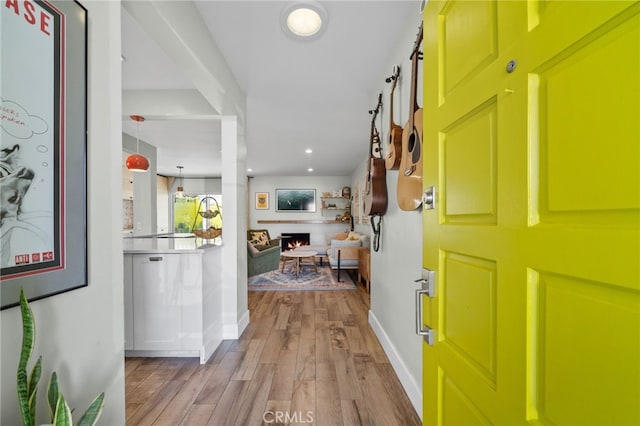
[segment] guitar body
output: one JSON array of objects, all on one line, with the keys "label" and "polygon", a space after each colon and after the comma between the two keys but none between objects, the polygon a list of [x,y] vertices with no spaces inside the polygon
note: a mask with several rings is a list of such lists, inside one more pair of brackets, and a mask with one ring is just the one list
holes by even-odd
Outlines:
[{"label": "guitar body", "polygon": [[402,155],[399,168],[397,191],[398,203],[401,210],[409,211],[417,209],[422,204],[422,138],[423,116],[422,109],[417,109],[412,117],[407,123],[403,131],[402,144]]},{"label": "guitar body", "polygon": [[374,215],[383,215],[385,214],[388,202],[387,198],[386,175],[385,160],[381,158],[374,158],[370,158],[369,173],[367,178],[367,182],[363,196],[364,213],[369,216]]},{"label": "guitar body", "polygon": [[412,65],[410,100],[410,111],[409,118],[403,130],[402,139],[402,155],[400,163],[397,185],[397,198],[400,209],[407,211],[418,209],[422,202],[422,175],[423,171],[422,160],[422,147],[423,113],[416,100],[417,94],[418,62],[420,58],[419,46],[422,40],[423,29],[421,24],[411,57]]},{"label": "guitar body", "polygon": [[402,147],[402,140],[403,128],[393,122],[389,131],[389,136],[387,150],[387,156],[385,161],[386,169],[389,170],[397,170],[399,167],[401,159]]}]

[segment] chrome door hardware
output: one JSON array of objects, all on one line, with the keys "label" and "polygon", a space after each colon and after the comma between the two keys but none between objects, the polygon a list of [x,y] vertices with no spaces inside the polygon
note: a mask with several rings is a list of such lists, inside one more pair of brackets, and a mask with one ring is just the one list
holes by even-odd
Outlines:
[{"label": "chrome door hardware", "polygon": [[435,209],[435,186],[431,186],[431,187],[426,188],[424,193],[423,194],[422,198],[422,202],[424,206],[424,209]]},{"label": "chrome door hardware", "polygon": [[416,290],[415,298],[416,308],[416,333],[422,336],[426,343],[432,346],[435,342],[435,330],[422,322],[423,314],[422,304],[423,300],[422,296],[424,295],[431,298],[435,297],[435,271],[423,267],[422,272],[422,277],[414,282],[421,283],[421,288]]},{"label": "chrome door hardware", "polygon": [[422,295],[427,294],[426,290],[418,289],[416,292],[416,333],[422,336],[426,343],[433,346],[435,342],[435,330],[428,326],[423,324],[422,319],[423,315],[422,304]]},{"label": "chrome door hardware", "polygon": [[424,294],[431,298],[435,296],[435,271],[423,267],[422,272],[422,278],[413,281],[417,283],[421,283],[421,289],[426,291]]},{"label": "chrome door hardware", "polygon": [[423,331],[419,334],[423,335],[423,339],[428,345],[433,346],[435,342],[435,330],[425,325]]},{"label": "chrome door hardware", "polygon": [[433,345],[435,341],[435,331],[430,327],[422,323],[423,312],[422,305],[422,295],[428,295],[427,290],[419,289],[416,292],[416,333],[422,336],[426,343],[430,345]]}]

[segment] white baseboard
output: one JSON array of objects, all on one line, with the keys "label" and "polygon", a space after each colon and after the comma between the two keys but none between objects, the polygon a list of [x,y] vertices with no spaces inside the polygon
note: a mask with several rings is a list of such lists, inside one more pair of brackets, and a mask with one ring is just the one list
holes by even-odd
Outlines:
[{"label": "white baseboard", "polygon": [[247,309],[240,319],[236,324],[223,324],[223,339],[238,339],[242,333],[248,325],[250,320],[250,313]]},{"label": "white baseboard", "polygon": [[422,411],[423,397],[422,390],[418,384],[414,379],[386,333],[381,325],[373,313],[369,310],[369,323],[380,342],[389,360],[413,406],[422,421]]}]

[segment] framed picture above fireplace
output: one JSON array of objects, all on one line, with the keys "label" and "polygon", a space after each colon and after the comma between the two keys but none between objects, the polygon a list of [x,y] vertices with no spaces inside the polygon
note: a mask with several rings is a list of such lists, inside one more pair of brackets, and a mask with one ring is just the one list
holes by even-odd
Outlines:
[{"label": "framed picture above fireplace", "polygon": [[276,212],[316,212],[316,193],[315,189],[276,189]]}]

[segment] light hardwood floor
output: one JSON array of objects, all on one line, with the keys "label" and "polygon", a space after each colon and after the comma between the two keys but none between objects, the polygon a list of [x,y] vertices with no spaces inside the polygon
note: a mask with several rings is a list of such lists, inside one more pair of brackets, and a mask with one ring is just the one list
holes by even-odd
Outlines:
[{"label": "light hardwood floor", "polygon": [[207,364],[201,366],[196,358],[127,358],[125,363],[126,405],[126,425],[276,425],[280,424],[349,425],[417,425],[421,423],[375,335],[367,322],[369,295],[359,286],[353,291],[259,292],[249,292],[250,324],[237,341],[224,341]]}]

